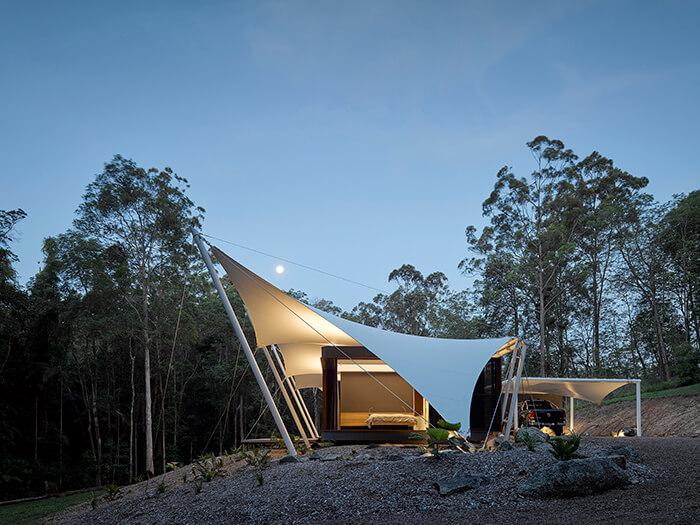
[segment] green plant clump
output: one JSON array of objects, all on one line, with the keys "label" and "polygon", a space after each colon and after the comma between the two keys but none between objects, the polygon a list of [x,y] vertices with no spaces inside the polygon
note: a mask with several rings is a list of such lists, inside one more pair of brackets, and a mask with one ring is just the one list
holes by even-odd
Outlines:
[{"label": "green plant clump", "polygon": [[263,471],[269,464],[269,459],[270,449],[254,449],[252,450],[246,450],[239,453],[238,459],[245,461],[250,466],[254,468],[255,476],[258,486],[261,486],[264,482]]},{"label": "green plant clump", "polygon": [[519,437],[519,441],[526,445],[527,449],[531,452],[535,451],[538,445],[542,441],[540,441],[528,432],[523,432]]},{"label": "green plant clump", "polygon": [[[193,464],[190,472],[192,476],[189,479],[193,486],[195,493],[198,494],[201,492],[204,482],[209,482],[218,477],[223,477],[225,473],[224,466],[224,461],[222,457],[216,457],[212,454],[207,454],[199,457]],[[188,480],[187,476],[185,473],[182,477],[183,482]]]},{"label": "green plant clump", "polygon": [[441,418],[437,423],[437,427],[431,427],[427,428],[428,440],[429,449],[433,457],[438,457],[439,453],[439,449],[441,445],[448,445],[454,448],[459,448],[462,443],[463,439],[449,436],[451,431],[458,431],[461,427],[461,423],[450,423]]},{"label": "green plant clump", "polygon": [[557,459],[561,461],[566,461],[575,458],[581,441],[581,436],[577,434],[573,433],[568,436],[563,436],[551,438],[548,443],[551,447],[550,451],[554,456]]}]

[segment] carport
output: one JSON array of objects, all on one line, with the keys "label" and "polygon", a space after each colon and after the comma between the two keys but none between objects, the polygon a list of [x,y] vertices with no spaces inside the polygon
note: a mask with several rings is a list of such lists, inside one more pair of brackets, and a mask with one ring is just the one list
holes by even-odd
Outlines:
[{"label": "carport", "polygon": [[[571,432],[574,427],[574,399],[580,399],[600,405],[605,398],[614,391],[629,384],[635,384],[636,400],[636,436],[642,436],[641,419],[641,379],[621,378],[610,379],[594,378],[563,378],[541,377],[530,377],[522,376],[519,387],[515,393],[517,407],[517,399],[518,395],[527,396],[560,396],[568,398],[568,425]],[[506,391],[507,381],[502,388]]]}]

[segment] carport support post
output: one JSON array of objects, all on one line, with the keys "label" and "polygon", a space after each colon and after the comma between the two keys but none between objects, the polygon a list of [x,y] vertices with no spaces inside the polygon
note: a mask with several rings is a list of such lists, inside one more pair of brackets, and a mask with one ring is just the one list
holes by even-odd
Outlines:
[{"label": "carport support post", "polygon": [[296,450],[284,424],[280,414],[255,359],[254,355],[240,325],[228,298],[208,252],[200,235],[193,228],[192,232],[194,240],[200,252],[209,272],[219,296],[222,301],[230,322],[243,349],[252,371],[284,442],[290,456],[297,456]]},{"label": "carport support post", "polygon": [[573,432],[574,428],[574,397],[569,396],[569,428],[570,432]]},{"label": "carport support post", "polygon": [[638,379],[635,383],[636,393],[636,432],[637,436],[642,436],[641,408],[641,381]]}]

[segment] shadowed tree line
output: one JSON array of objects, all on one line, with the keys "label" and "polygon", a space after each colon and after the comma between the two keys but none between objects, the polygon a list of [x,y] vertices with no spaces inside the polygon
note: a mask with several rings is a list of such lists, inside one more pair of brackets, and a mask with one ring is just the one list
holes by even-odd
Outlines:
[{"label": "shadowed tree line", "polygon": [[[0,211],[0,498],[108,483],[124,484],[165,470],[167,462],[188,462],[205,452],[223,453],[246,437],[271,435],[273,424],[191,240],[190,229],[199,227],[205,213],[187,197],[188,182],[168,168],[146,170],[117,155],[87,188],[71,229],[43,242],[43,266],[24,288],[17,283],[12,249],[13,233],[26,215],[22,210]],[[465,259],[455,262],[474,282],[468,290],[454,291],[441,271],[425,275],[408,263],[389,273],[392,293],[382,293],[346,312],[329,301],[291,290],[293,295],[319,308],[365,324],[411,334],[455,338],[519,336],[529,343],[527,370],[530,375],[640,376],[649,381],[681,384],[699,381],[700,301],[700,191],[678,196],[668,203],[659,203],[644,191],[648,180],[629,174],[595,151],[582,159],[558,141],[539,136],[527,145],[533,156],[533,170],[520,176],[507,166],[498,171],[494,188],[483,204],[484,228],[466,227]],[[239,297],[231,287],[226,288],[252,345],[256,339]],[[319,392],[303,392],[311,409],[319,408]],[[273,379],[263,359],[259,364],[272,387]]]}]

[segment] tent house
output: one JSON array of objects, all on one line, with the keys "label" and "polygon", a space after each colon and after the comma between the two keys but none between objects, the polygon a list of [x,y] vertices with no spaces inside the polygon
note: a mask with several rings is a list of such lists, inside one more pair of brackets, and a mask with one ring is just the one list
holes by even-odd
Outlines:
[{"label": "tent house", "polygon": [[[517,402],[525,354],[525,343],[513,337],[485,339],[444,339],[401,334],[359,324],[309,306],[280,290],[212,245],[211,250],[240,296],[255,332],[257,350],[264,354],[301,437],[307,441],[318,438],[336,441],[406,441],[410,434],[435,424],[439,418],[461,425],[461,433],[473,439],[483,439],[490,429],[501,430],[503,424],[507,433],[517,425]],[[291,440],[267,385],[225,293],[202,238],[195,232],[194,237],[266,401],[290,453],[295,454]],[[305,388],[317,388],[322,391],[323,407],[320,428],[316,427],[299,391]],[[502,358],[511,353],[506,371],[502,365]]]},{"label": "tent house", "polygon": [[[403,441],[414,431],[424,429],[439,418],[461,423],[463,434],[485,434],[496,406],[501,382],[501,358],[515,349],[517,340],[509,337],[473,340],[440,339],[395,333],[353,322],[306,305],[280,290],[212,245],[211,250],[240,296],[255,332],[257,348],[268,357],[290,410],[296,413],[302,435],[341,441]],[[323,391],[323,411],[320,429],[315,427],[298,391],[309,386]],[[209,255],[200,238],[196,237],[206,263]]]}]

